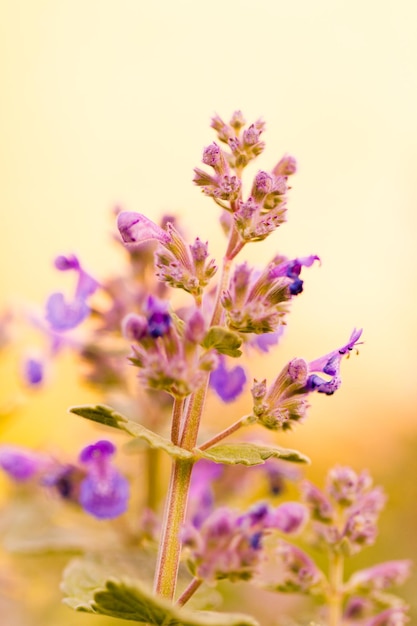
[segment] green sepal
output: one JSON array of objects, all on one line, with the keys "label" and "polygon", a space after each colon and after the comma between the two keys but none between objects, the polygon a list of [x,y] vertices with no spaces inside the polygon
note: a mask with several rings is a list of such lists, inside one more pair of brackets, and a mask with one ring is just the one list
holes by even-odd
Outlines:
[{"label": "green sepal", "polygon": [[310,461],[308,457],[295,450],[283,448],[276,446],[265,446],[252,443],[243,442],[241,443],[233,443],[216,445],[206,450],[195,449],[195,453],[202,458],[205,458],[215,462],[230,465],[241,464],[251,466],[262,464],[270,458],[277,458],[288,461],[298,463],[309,463]]},{"label": "green sepal", "polygon": [[220,353],[233,357],[239,357],[243,353],[239,349],[242,343],[241,337],[236,333],[220,326],[213,326],[208,331],[202,343],[202,346],[207,349],[214,348]]},{"label": "green sepal", "polygon": [[[193,453],[173,444],[170,440],[163,437],[146,428],[139,423],[129,420],[121,414],[106,405],[85,405],[72,407],[68,411],[77,415],[96,422],[124,431],[138,440],[146,442],[150,447],[163,450],[169,454],[173,458],[193,460],[194,456]],[[129,446],[132,447],[132,441]]]},{"label": "green sepal", "polygon": [[70,563],[64,573],[64,578],[61,587],[65,594],[64,603],[77,611],[105,615],[132,621],[160,626],[258,626],[258,622],[249,616],[243,615],[180,609],[167,600],[154,595],[146,586],[129,578],[103,578],[101,568],[79,559]]}]

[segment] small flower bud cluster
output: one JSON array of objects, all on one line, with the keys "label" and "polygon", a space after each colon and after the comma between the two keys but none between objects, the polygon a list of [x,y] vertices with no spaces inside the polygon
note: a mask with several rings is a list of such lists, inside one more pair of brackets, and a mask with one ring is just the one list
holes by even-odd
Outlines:
[{"label": "small flower bud cluster", "polygon": [[205,321],[199,309],[191,309],[187,318],[183,320],[169,311],[168,303],[151,297],[148,301],[146,315],[130,314],[124,318],[122,325],[124,336],[132,342],[132,354],[130,358],[131,362],[139,368],[139,378],[148,387],[165,391],[178,398],[187,396],[195,390],[201,383],[204,373],[215,368],[218,360],[214,351],[202,351],[200,346],[205,334]]},{"label": "small flower bud cluster", "polygon": [[111,459],[116,450],[114,445],[109,441],[101,440],[84,448],[79,455],[79,464],[65,464],[47,455],[33,452],[18,447],[6,446],[0,446],[0,466],[15,482],[26,483],[30,482],[49,489],[58,494],[63,500],[80,505],[87,513],[99,519],[109,519],[117,517],[126,511],[129,498],[129,483],[112,464]]},{"label": "small flower bud cluster", "polygon": [[381,488],[372,486],[372,480],[368,473],[364,471],[358,474],[348,467],[336,467],[329,472],[325,491],[319,489],[308,481],[304,482],[302,488],[304,502],[309,506],[313,523],[313,530],[316,542],[331,545],[334,549],[343,546],[343,550],[350,554],[360,551],[364,546],[373,544],[377,534],[377,526],[378,518],[386,499]]},{"label": "small flower bud cluster", "polygon": [[204,149],[202,162],[213,168],[213,175],[195,167],[194,183],[200,187],[205,194],[211,197],[224,209],[233,214],[233,226],[240,241],[240,247],[249,241],[259,241],[264,239],[285,221],[286,209],[286,194],[288,190],[288,177],[296,172],[296,164],[293,157],[286,155],[277,164],[271,172],[259,171],[253,181],[250,194],[246,201],[242,197],[242,186],[241,173],[244,167],[262,152],[265,144],[259,139],[265,127],[264,121],[259,120],[242,130],[246,123],[240,111],[236,111],[227,125],[218,115],[212,119],[212,127],[217,131],[218,139],[228,148],[222,148],[214,142]]},{"label": "small flower bud cluster", "polygon": [[380,487],[374,487],[370,475],[365,471],[358,473],[348,467],[336,466],[328,474],[324,490],[307,481],[302,482],[303,500],[309,510],[310,524],[306,527],[305,536],[308,542],[329,555],[329,578],[317,567],[311,557],[299,547],[281,540],[277,551],[279,576],[268,588],[276,591],[301,593],[314,596],[320,603],[329,606],[335,599],[335,593],[343,614],[343,623],[357,623],[366,626],[386,625],[404,625],[407,621],[405,604],[396,596],[386,592],[392,587],[402,584],[410,574],[411,562],[407,560],[388,561],[353,573],[347,581],[340,580],[336,589],[331,569],[336,561],[355,553],[374,542],[377,532],[378,516],[385,503],[385,497]]},{"label": "small flower bud cluster", "polygon": [[229,328],[244,333],[252,333],[259,334],[276,332],[282,322],[288,310],[288,304],[292,297],[302,292],[303,281],[299,277],[303,265],[309,267],[319,258],[315,255],[289,261],[286,257],[276,256],[259,276],[245,263],[237,266],[229,284],[228,289],[223,292],[221,301],[226,314],[226,322]]},{"label": "small flower bud cluster", "polygon": [[118,227],[124,243],[129,248],[135,250],[142,244],[152,240],[159,242],[156,254],[156,268],[159,279],[173,287],[183,289],[196,297],[200,298],[204,289],[216,272],[217,268],[213,260],[208,260],[208,245],[197,238],[192,245],[188,246],[181,234],[175,228],[172,223],[168,222],[164,230],[144,215],[132,212],[121,212],[118,216]]},{"label": "small flower bud cluster", "polygon": [[[328,395],[332,394],[341,386],[340,369],[340,364],[343,357],[350,354],[357,344],[362,331],[354,330],[348,342],[340,348],[309,363],[300,358],[294,359],[287,364],[269,388],[267,388],[266,380],[260,381],[255,381],[252,389],[253,403],[253,414],[260,424],[271,430],[281,429],[286,430],[291,429],[294,423],[303,421],[308,407],[308,395],[314,391]],[[316,373],[324,374],[328,377],[326,379]]]},{"label": "small flower bud cluster", "polygon": [[248,580],[252,578],[264,557],[263,548],[263,540],[265,536],[275,530],[285,534],[297,534],[305,523],[307,513],[305,507],[295,502],[287,502],[273,509],[267,503],[258,503],[243,515],[227,507],[217,508],[203,520],[199,519],[199,527],[187,523],[183,533],[183,545],[189,549],[189,555],[188,564],[194,576],[207,582],[227,578],[232,581],[241,580]]}]

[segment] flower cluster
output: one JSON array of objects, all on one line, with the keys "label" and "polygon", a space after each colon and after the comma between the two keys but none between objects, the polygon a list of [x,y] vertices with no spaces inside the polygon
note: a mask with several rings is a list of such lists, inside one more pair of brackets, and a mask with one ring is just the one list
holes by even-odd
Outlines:
[{"label": "flower cluster", "polygon": [[52,457],[42,453],[37,453],[12,446],[0,446],[0,466],[11,478],[20,483],[34,482],[57,493],[64,500],[79,504],[86,512],[99,519],[109,519],[117,517],[126,511],[129,498],[129,483],[112,464],[111,459],[115,452],[115,447],[110,441],[102,440],[90,445],[82,449],[79,456],[79,464],[63,463]]},{"label": "flower cluster", "polygon": [[[324,491],[308,481],[302,481],[302,498],[309,511],[310,523],[306,530],[306,537],[310,545],[326,553],[329,559],[329,578],[317,567],[310,555],[297,546],[282,541],[278,548],[278,554],[281,572],[279,578],[269,587],[282,592],[294,592],[314,595],[325,605],[331,606],[336,595],[346,623],[359,623],[368,626],[379,624],[386,626],[393,624],[403,625],[407,621],[405,604],[396,596],[386,593],[391,587],[401,585],[409,577],[411,564],[409,560],[388,561],[369,568],[356,571],[345,581],[339,578],[342,571],[343,559],[374,543],[377,533],[378,517],[385,503],[385,496],[381,488],[373,486],[372,479],[366,470],[359,473],[348,467],[338,466],[329,471]],[[336,588],[335,577],[336,571],[338,582]]]}]

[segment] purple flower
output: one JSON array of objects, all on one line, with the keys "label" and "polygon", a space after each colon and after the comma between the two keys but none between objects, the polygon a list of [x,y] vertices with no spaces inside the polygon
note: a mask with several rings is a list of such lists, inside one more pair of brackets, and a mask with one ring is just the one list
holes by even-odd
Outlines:
[{"label": "purple flower", "polygon": [[129,497],[129,483],[112,465],[110,459],[116,451],[113,444],[106,440],[101,440],[96,443],[88,446],[81,451],[79,459],[87,468],[87,475],[80,485],[79,501],[84,510],[99,519],[113,519],[126,511]]},{"label": "purple flower", "polygon": [[307,521],[308,515],[308,511],[305,506],[297,502],[285,502],[276,508],[271,515],[271,523],[273,527],[282,532],[288,534],[294,534],[300,531]]},{"label": "purple flower", "polygon": [[[348,342],[340,348],[321,357],[309,363],[308,367],[310,374],[307,380],[306,388],[310,391],[314,390],[327,395],[331,395],[339,388],[341,383],[340,374],[340,364],[343,357],[351,351],[358,345],[362,343],[358,341],[362,334],[362,329],[354,329]],[[321,372],[331,377],[329,381],[312,372]]]},{"label": "purple flower", "polygon": [[245,370],[240,365],[230,369],[227,369],[223,358],[221,358],[218,367],[210,374],[210,386],[224,402],[232,402],[242,393],[247,380]]},{"label": "purple flower", "polygon": [[90,309],[85,300],[81,298],[77,298],[67,303],[62,293],[57,292],[52,294],[48,299],[46,305],[46,319],[49,323],[52,329],[59,332],[72,329],[79,325],[90,313]]},{"label": "purple flower", "polygon": [[282,559],[283,570],[278,581],[274,586],[278,590],[302,593],[308,593],[322,583],[324,579],[323,573],[318,568],[313,561],[303,550],[296,546],[283,541],[281,541],[278,548],[278,556]]},{"label": "purple flower", "polygon": [[74,254],[67,257],[60,255],[55,260],[55,266],[58,270],[63,271],[73,270],[78,272],[78,280],[75,295],[76,299],[85,299],[92,295],[96,291],[99,286],[98,280],[96,280],[83,269],[78,259]]},{"label": "purple flower", "polygon": [[0,466],[10,477],[19,482],[24,482],[36,477],[46,466],[49,460],[44,456],[18,447],[5,445],[0,447]]},{"label": "purple flower", "polygon": [[212,513],[213,509],[214,497],[213,493],[212,482],[217,479],[222,475],[224,468],[221,464],[217,464],[204,459],[199,461],[194,465],[190,487],[188,513],[192,523],[198,529],[207,517]]},{"label": "purple flower", "polygon": [[396,586],[402,584],[409,576],[412,563],[410,560],[394,560],[381,563],[369,568],[357,571],[353,574],[347,584],[349,589],[364,591],[375,590],[382,591],[392,586]]},{"label": "purple flower", "polygon": [[291,260],[285,260],[279,263],[272,268],[269,274],[270,279],[274,279],[278,277],[285,277],[290,278],[289,289],[291,295],[299,295],[303,290],[303,282],[299,277],[303,266],[306,267],[310,267],[316,260],[320,261],[320,258],[316,255],[311,255],[309,256],[296,258]]},{"label": "purple flower", "polygon": [[155,339],[168,333],[171,325],[171,317],[168,311],[168,302],[163,302],[153,297],[149,297],[146,305],[147,317],[147,331],[148,335]]},{"label": "purple flower", "polygon": [[404,626],[409,620],[406,614],[407,607],[403,606],[399,606],[395,607],[392,607],[385,610],[365,622],[364,626]]},{"label": "purple flower", "polygon": [[37,357],[32,356],[27,358],[26,358],[23,364],[23,378],[26,384],[32,387],[38,387],[44,382],[45,366],[43,360]]},{"label": "purple flower", "polygon": [[167,232],[151,220],[145,216],[136,212],[122,211],[117,218],[117,225],[124,243],[128,247],[135,247],[140,244],[153,240],[163,243],[167,243],[171,240]]}]

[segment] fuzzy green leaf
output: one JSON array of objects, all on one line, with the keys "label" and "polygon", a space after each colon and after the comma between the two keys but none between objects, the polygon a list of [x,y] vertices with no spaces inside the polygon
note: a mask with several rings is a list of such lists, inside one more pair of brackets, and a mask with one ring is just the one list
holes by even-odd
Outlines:
[{"label": "fuzzy green leaf", "polygon": [[238,357],[243,353],[239,349],[242,343],[242,340],[238,334],[232,331],[219,326],[212,326],[209,330],[204,339],[202,344],[206,349],[215,348],[220,353],[234,357]]},{"label": "fuzzy green leaf", "polygon": [[84,405],[69,408],[70,412],[90,420],[124,431],[138,440],[146,442],[150,447],[163,450],[168,453],[171,457],[193,460],[193,453],[177,446],[167,439],[157,434],[138,423],[128,419],[110,407],[103,405]]},{"label": "fuzzy green leaf", "polygon": [[244,615],[199,611],[193,611],[178,608],[165,599],[153,595],[149,589],[140,583],[128,578],[104,578],[100,567],[96,564],[79,559],[70,563],[64,574],[62,589],[67,596],[64,600],[65,604],[78,611],[100,614],[128,620],[160,626],[259,626],[253,618]]},{"label": "fuzzy green leaf", "polygon": [[310,463],[309,458],[295,450],[283,448],[276,446],[267,446],[244,442],[242,443],[233,443],[216,445],[206,450],[202,451],[197,449],[195,451],[201,458],[205,458],[215,462],[230,465],[241,464],[250,466],[262,464],[269,458],[278,458],[288,461],[298,463]]}]

